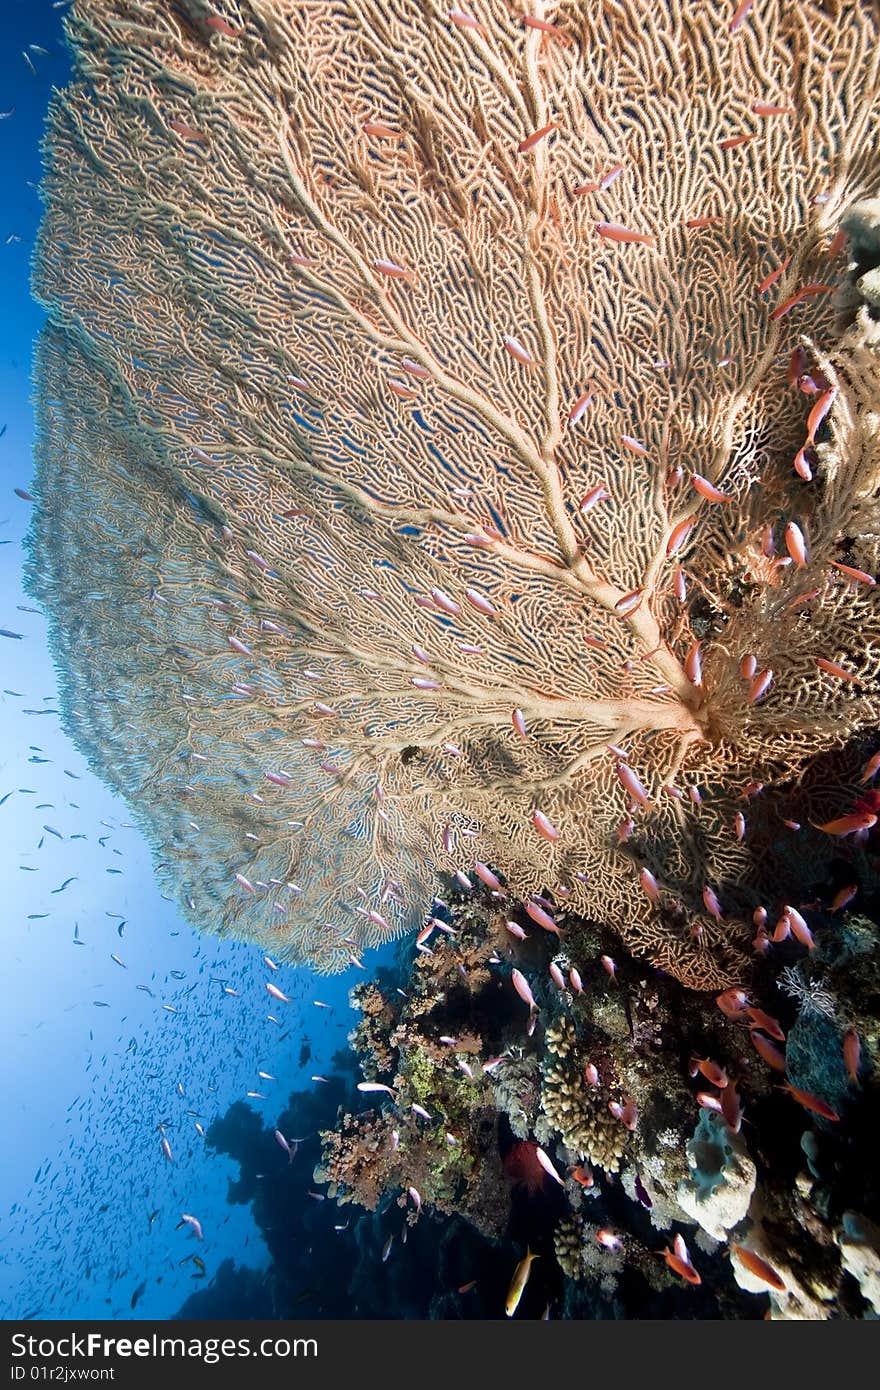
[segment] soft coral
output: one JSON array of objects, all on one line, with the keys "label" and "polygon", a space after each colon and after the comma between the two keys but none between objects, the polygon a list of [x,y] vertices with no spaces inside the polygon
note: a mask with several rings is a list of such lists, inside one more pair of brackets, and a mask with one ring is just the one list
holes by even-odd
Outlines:
[{"label": "soft coral", "polygon": [[537,1158],[537,1144],[533,1141],[516,1141],[503,1159],[504,1171],[513,1186],[523,1188],[529,1197],[533,1197],[543,1192],[547,1175]]}]

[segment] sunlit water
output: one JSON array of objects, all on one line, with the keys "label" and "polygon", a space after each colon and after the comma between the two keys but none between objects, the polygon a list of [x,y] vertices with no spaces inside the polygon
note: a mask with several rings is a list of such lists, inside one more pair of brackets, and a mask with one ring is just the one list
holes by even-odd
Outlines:
[{"label": "sunlit water", "polygon": [[[358,971],[326,981],[288,968],[272,973],[256,949],[200,936],[179,917],[154,883],[148,848],[131,824],[127,808],[94,778],[59,726],[55,678],[45,641],[46,622],[20,587],[22,545],[31,507],[12,490],[28,488],[33,423],[29,404],[31,343],[42,319],[28,292],[29,262],[38,219],[39,140],[50,85],[63,83],[68,68],[60,44],[61,12],[43,0],[5,6],[1,109],[13,113],[0,121],[2,332],[0,349],[0,590],[0,627],[23,636],[0,638],[0,877],[2,885],[4,1009],[0,1012],[4,1154],[0,1172],[0,1311],[4,1317],[171,1316],[226,1258],[260,1269],[266,1251],[247,1207],[226,1204],[235,1164],[207,1150],[200,1133],[234,1101],[246,1099],[273,1128],[291,1090],[319,1085],[353,1020],[346,997]],[[203,1243],[180,1221],[182,1211],[196,1215],[203,1225]],[[290,1005],[269,1000],[267,978],[291,997]],[[171,1148],[172,1162],[162,1153],[160,1124]],[[299,1065],[305,1038],[312,1055]],[[297,1161],[314,1163],[315,1148]]]}]

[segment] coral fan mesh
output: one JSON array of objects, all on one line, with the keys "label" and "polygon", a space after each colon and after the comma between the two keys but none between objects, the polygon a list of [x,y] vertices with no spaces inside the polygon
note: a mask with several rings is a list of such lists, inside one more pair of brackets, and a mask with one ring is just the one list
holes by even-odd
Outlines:
[{"label": "coral fan mesh", "polygon": [[[704,916],[700,889],[711,882],[735,920],[746,918],[766,875],[776,790],[801,783],[813,815],[833,815],[855,793],[860,734],[879,718],[880,624],[875,596],[831,566],[878,566],[877,350],[866,309],[840,335],[830,292],[844,272],[828,245],[845,209],[876,192],[880,52],[873,4],[767,6],[731,35],[716,3],[562,3],[547,10],[561,36],[523,27],[520,7],[487,0],[470,28],[427,0],[244,0],[224,7],[227,34],[200,0],[77,0],[68,19],[75,79],[51,104],[35,289],[50,314],[37,365],[40,440],[30,582],[50,612],[67,722],[94,765],[133,805],[180,906],[201,926],[236,933],[324,971],[417,921],[437,871],[483,858],[503,870],[519,894],[561,884],[572,907],[618,926],[631,948],[698,988],[733,979],[748,935]],[[838,393],[818,439],[809,486],[791,471],[806,428],[805,397],[786,382],[786,361],[799,341]],[[631,813],[608,742],[622,747],[652,800],[625,843],[615,829]],[[774,564],[763,531],[795,519],[808,540],[807,566]],[[757,778],[769,787],[751,838],[737,842],[731,826],[744,782]],[[768,696],[752,705],[738,665],[746,652],[775,673]],[[833,776],[809,782],[810,760],[850,743]],[[638,889],[638,866],[651,866],[667,896],[659,910]],[[857,681],[834,680],[815,668],[820,655],[853,669]],[[692,488],[690,474],[706,478],[730,500],[714,503]],[[703,642],[701,684],[683,664],[695,639]],[[817,283],[823,287],[773,318],[769,309]],[[699,782],[702,805],[662,792]],[[536,808],[559,830],[552,844],[534,828]],[[694,518],[679,552],[669,555],[673,529]],[[602,483],[611,496],[584,510],[581,500]],[[757,284],[785,260],[783,275],[763,294]],[[690,591],[675,596],[679,565]]]}]

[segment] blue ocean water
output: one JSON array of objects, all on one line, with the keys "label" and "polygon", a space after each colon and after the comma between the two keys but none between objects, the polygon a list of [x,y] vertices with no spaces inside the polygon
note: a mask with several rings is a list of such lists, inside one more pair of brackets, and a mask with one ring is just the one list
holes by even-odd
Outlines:
[{"label": "blue ocean water", "polygon": [[[46,622],[20,586],[22,547],[31,505],[13,491],[28,489],[32,443],[30,358],[43,313],[29,295],[30,258],[39,218],[40,137],[50,88],[64,83],[68,70],[61,30],[63,9],[45,0],[18,0],[5,6],[0,105],[0,278],[3,308],[0,360],[0,627],[19,636],[0,636],[0,854],[4,1007],[0,1013],[4,1141],[0,1180],[0,1314],[6,1318],[169,1317],[229,1259],[257,1270],[266,1265],[266,1251],[248,1206],[226,1203],[238,1167],[208,1146],[201,1134],[236,1101],[244,1101],[273,1129],[292,1089],[318,1089],[353,1020],[346,997],[357,971],[325,981],[292,969],[270,970],[254,948],[197,935],[154,884],[149,851],[122,804],[95,778],[59,726],[55,676],[45,643]],[[270,978],[292,999],[288,1005],[271,1000],[264,986]],[[317,1156],[314,1139],[296,1157],[309,1171]],[[201,1221],[204,1239],[180,1220],[184,1211]],[[289,1160],[278,1145],[271,1159],[283,1170]]]}]

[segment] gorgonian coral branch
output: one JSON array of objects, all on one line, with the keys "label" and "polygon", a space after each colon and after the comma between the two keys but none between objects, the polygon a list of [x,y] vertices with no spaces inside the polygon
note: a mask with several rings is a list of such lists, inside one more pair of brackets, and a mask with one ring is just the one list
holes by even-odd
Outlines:
[{"label": "gorgonian coral branch", "polygon": [[[808,828],[853,800],[863,733],[877,723],[880,632],[872,579],[878,568],[877,334],[868,285],[878,254],[870,214],[856,214],[850,263],[836,229],[850,206],[876,195],[880,53],[873,5],[851,4],[844,23],[823,4],[755,7],[733,34],[717,3],[479,3],[469,20],[418,0],[241,0],[222,9],[228,34],[204,0],[77,0],[69,19],[75,81],[53,101],[35,286],[50,315],[38,362],[40,436],[31,582],[51,612],[68,722],[98,769],[133,802],[170,886],[195,920],[328,970],[418,920],[436,873],[482,860],[503,869],[519,894],[552,887],[581,911],[617,925],[633,948],[698,988],[727,983],[742,965],[752,909],[783,871],[772,852],[784,820],[806,825],[787,866],[819,865],[829,837]],[[738,839],[734,816],[748,782],[766,785]],[[649,866],[666,894],[659,906],[639,890],[638,868]],[[706,919],[702,889],[713,884],[726,918]],[[553,21],[555,34],[523,25],[524,15]],[[539,833],[536,810],[559,834]]]}]

